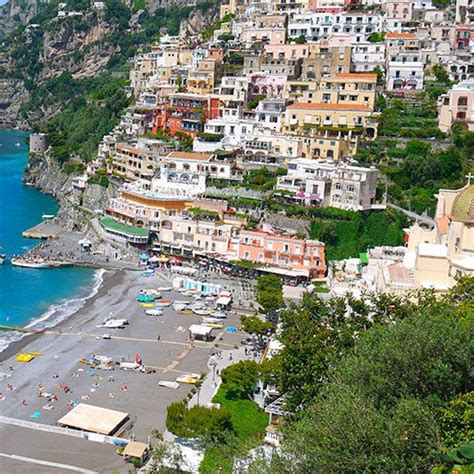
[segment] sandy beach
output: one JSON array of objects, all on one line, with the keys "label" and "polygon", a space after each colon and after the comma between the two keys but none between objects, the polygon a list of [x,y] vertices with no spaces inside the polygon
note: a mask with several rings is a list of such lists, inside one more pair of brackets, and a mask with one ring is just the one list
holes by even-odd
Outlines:
[{"label": "sandy beach", "polygon": [[[208,371],[207,362],[216,345],[223,349],[234,347],[242,340],[242,333],[229,334],[220,329],[215,331],[216,339],[213,343],[195,341],[192,345],[188,339],[188,326],[201,322],[199,316],[177,314],[171,307],[165,309],[162,317],[148,317],[135,300],[141,288],[171,286],[170,281],[162,277],[145,278],[138,271],[120,270],[105,272],[103,283],[94,297],[90,298],[78,312],[56,327],[40,335],[28,336],[13,344],[0,355],[0,374],[6,374],[0,381],[0,416],[52,426],[71,409],[71,402],[81,402],[128,413],[134,425],[124,436],[146,442],[152,430],[164,431],[167,405],[184,397],[192,386],[183,384],[176,390],[160,387],[157,383],[161,380],[174,381],[178,375]],[[113,469],[126,472],[129,468],[116,453],[113,446],[49,433],[39,430],[0,423],[0,468],[5,472],[19,472],[25,469],[23,463],[6,456],[16,455],[56,463],[64,463],[96,472],[109,472]],[[138,353],[145,365],[154,369],[155,373],[148,374],[118,369],[112,371],[90,370],[80,360],[93,354],[105,355],[117,360],[123,357],[132,361]],[[110,314],[118,318],[126,318],[131,323],[122,329],[97,328]],[[20,352],[37,352],[42,354],[27,364],[16,361],[15,356]],[[173,300],[191,299],[174,292],[165,292],[162,298]],[[57,396],[57,400],[50,404],[47,398],[38,396],[38,390]],[[238,325],[238,316],[234,315],[225,320],[225,326]],[[112,335],[110,340],[100,338],[105,333]],[[66,394],[64,386],[71,390]]]}]

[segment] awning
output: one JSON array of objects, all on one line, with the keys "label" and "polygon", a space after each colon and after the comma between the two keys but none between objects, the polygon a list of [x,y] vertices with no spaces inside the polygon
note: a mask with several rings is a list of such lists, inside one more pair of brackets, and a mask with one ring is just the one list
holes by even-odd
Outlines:
[{"label": "awning", "polygon": [[201,336],[206,336],[211,334],[214,328],[206,326],[193,324],[189,327],[189,331],[193,334]]},{"label": "awning", "polygon": [[274,267],[261,267],[257,268],[257,270],[265,272],[272,273],[284,276],[297,277],[303,277],[308,278],[309,276],[309,271],[307,270],[290,270]]},{"label": "awning", "polygon": [[368,253],[364,252],[366,253],[359,253],[359,257],[362,264],[369,264]]},{"label": "awning", "polygon": [[127,456],[141,459],[144,454],[148,451],[149,447],[149,445],[145,443],[135,442],[136,441],[132,441],[127,444],[127,445],[122,453],[123,456]]},{"label": "awning", "polygon": [[86,404],[80,403],[58,421],[60,425],[77,429],[106,435],[110,435],[117,431],[118,428],[125,423],[129,416],[127,413],[117,411]]},{"label": "awning", "polygon": [[216,305],[220,305],[225,306],[229,305],[231,302],[231,297],[226,296],[222,296],[218,298],[216,302]]}]

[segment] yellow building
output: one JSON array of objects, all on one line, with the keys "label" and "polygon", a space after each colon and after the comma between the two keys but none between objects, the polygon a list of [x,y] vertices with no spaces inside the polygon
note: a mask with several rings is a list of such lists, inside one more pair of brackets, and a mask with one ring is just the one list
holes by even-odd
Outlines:
[{"label": "yellow building", "polygon": [[313,92],[311,97],[303,95],[305,101],[310,102],[333,104],[355,104],[367,106],[373,111],[375,106],[377,74],[355,73],[341,73],[333,77],[322,78],[317,90]]},{"label": "yellow building", "polygon": [[364,132],[367,137],[372,138],[376,137],[377,131],[377,114],[373,112],[372,107],[365,105],[354,103],[322,103],[318,102],[310,103],[307,102],[303,103],[295,103],[287,107],[284,123],[284,129],[288,131],[319,129],[319,130],[350,131]]}]

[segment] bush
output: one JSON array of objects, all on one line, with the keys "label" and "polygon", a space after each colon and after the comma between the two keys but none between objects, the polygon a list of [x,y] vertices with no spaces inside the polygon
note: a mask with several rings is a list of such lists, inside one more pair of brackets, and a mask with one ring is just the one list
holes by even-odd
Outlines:
[{"label": "bush", "polygon": [[241,361],[236,364],[234,364],[222,370],[221,375],[223,383],[228,395],[235,399],[244,398],[253,392],[258,379],[258,364],[254,361]]}]

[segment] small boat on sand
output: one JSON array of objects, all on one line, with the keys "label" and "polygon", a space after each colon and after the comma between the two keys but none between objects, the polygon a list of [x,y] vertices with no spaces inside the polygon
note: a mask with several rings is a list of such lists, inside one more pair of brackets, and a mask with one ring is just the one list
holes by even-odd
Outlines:
[{"label": "small boat on sand", "polygon": [[167,300],[162,300],[158,302],[156,302],[156,306],[161,307],[168,307],[172,305],[173,303],[173,301]]},{"label": "small boat on sand", "polygon": [[192,309],[193,313],[199,316],[207,316],[211,314],[212,312],[212,310],[210,309],[203,308],[201,309]]},{"label": "small boat on sand", "polygon": [[145,314],[151,316],[163,316],[163,311],[158,309],[150,309],[145,311]]}]

